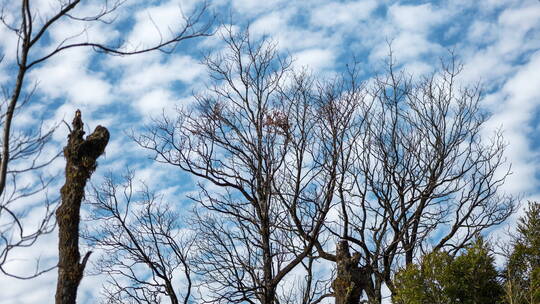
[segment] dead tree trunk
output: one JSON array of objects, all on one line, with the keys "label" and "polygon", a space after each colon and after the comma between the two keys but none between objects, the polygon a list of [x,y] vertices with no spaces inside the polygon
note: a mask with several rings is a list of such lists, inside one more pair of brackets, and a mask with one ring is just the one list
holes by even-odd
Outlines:
[{"label": "dead tree trunk", "polygon": [[366,271],[361,267],[357,266],[361,256],[357,253],[351,256],[349,249],[349,245],[347,241],[343,240],[338,243],[336,252],[337,274],[335,279],[332,284],[336,304],[356,304],[360,303],[362,292],[366,289],[369,279],[366,275]]},{"label": "dead tree trunk", "polygon": [[59,255],[57,288],[55,299],[55,304],[72,304],[76,303],[77,288],[82,278],[84,269],[91,252],[87,252],[81,262],[79,250],[79,231],[80,209],[86,183],[96,168],[96,160],[104,151],[109,139],[109,132],[105,127],[97,126],[93,133],[83,139],[84,132],[81,112],[77,109],[68,138],[68,143],[63,152],[66,160],[65,183],[61,190],[61,203],[56,213],[59,230]]}]

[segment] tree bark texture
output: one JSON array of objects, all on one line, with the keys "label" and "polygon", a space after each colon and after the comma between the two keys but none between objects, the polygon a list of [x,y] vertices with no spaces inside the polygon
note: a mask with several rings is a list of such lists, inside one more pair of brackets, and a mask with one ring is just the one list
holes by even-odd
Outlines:
[{"label": "tree bark texture", "polygon": [[351,256],[348,242],[342,239],[338,244],[336,252],[337,274],[335,279],[332,284],[336,304],[356,304],[360,303],[362,292],[366,289],[369,279],[366,275],[366,271],[361,267],[358,266],[360,258],[360,254],[356,253]]},{"label": "tree bark texture", "polygon": [[79,245],[79,227],[81,203],[84,197],[84,189],[87,182],[97,165],[96,161],[99,156],[103,154],[109,139],[109,132],[105,127],[97,126],[92,134],[84,138],[83,123],[81,117],[81,112],[77,109],[68,138],[68,143],[63,152],[66,160],[65,183],[61,190],[61,203],[56,213],[59,230],[59,255],[57,288],[55,299],[55,304],[76,304],[77,289],[82,278],[84,269],[91,252],[86,253],[82,261],[80,260]]}]

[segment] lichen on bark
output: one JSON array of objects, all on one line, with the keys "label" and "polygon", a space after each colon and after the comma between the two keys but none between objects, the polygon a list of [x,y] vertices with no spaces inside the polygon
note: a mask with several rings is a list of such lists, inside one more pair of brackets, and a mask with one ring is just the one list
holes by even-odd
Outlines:
[{"label": "lichen on bark", "polygon": [[79,227],[81,203],[84,197],[84,189],[87,182],[97,167],[97,158],[102,155],[109,140],[109,132],[104,126],[97,126],[92,134],[83,139],[84,133],[81,112],[77,109],[72,124],[72,128],[68,136],[68,144],[62,149],[66,160],[65,177],[65,183],[61,190],[61,203],[56,212],[56,216],[59,229],[59,255],[57,288],[55,299],[55,304],[76,304],[77,289],[82,278],[85,266],[92,251],[87,252],[82,260],[80,259],[79,244]]}]

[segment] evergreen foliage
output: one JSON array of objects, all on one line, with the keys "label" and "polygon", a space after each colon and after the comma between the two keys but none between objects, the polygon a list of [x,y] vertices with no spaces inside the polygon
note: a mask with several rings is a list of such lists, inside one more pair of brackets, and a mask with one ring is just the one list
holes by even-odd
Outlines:
[{"label": "evergreen foliage", "polygon": [[443,251],[433,252],[423,257],[419,264],[412,264],[397,273],[394,280],[396,289],[392,302],[402,304],[448,304],[452,303],[477,304],[499,303],[504,291],[498,280],[498,273],[494,265],[494,260],[489,245],[481,238],[477,238],[475,242],[467,247],[461,256],[454,257]]},{"label": "evergreen foliage", "polygon": [[536,202],[529,202],[528,208],[524,216],[520,218],[512,250],[508,260],[505,273],[506,279],[504,286],[505,288],[505,297],[508,304],[535,304],[540,303],[540,203]]}]

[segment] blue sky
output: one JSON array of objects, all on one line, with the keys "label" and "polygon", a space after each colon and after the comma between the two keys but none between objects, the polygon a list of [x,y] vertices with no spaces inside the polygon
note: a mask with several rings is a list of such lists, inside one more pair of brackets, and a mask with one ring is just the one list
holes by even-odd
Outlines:
[{"label": "blue sky", "polygon": [[[319,0],[209,0],[211,7],[226,22],[231,20],[239,29],[249,24],[253,37],[269,36],[278,43],[280,49],[295,58],[295,67],[306,66],[318,75],[329,76],[339,72],[355,57],[361,62],[362,76],[368,79],[381,70],[387,51],[387,41],[391,41],[396,58],[401,67],[417,75],[429,73],[452,49],[464,64],[461,80],[465,83],[481,82],[486,92],[482,106],[492,114],[486,126],[486,134],[501,127],[508,145],[506,156],[512,164],[512,173],[503,190],[532,200],[540,198],[540,2],[536,0],[509,0],[397,1],[381,0],[341,1]],[[128,165],[135,171],[137,179],[144,180],[150,187],[161,190],[167,198],[178,198],[193,190],[194,180],[172,168],[149,161],[150,155],[132,142],[124,132],[131,130],[137,131],[154,116],[192,101],[192,92],[200,91],[207,81],[205,68],[198,63],[203,53],[218,51],[222,45],[217,35],[179,45],[171,55],[158,52],[129,57],[107,57],[82,48],[68,51],[41,64],[30,72],[26,89],[38,82],[37,91],[16,123],[19,128],[34,124],[41,116],[50,124],[71,119],[76,108],[81,109],[88,130],[99,124],[109,127],[112,137],[94,178],[97,182],[108,171],[119,172]],[[197,5],[198,0],[146,1],[128,1],[119,11],[114,25],[96,24],[87,30],[90,39],[111,43],[122,37],[134,45],[148,45],[159,40],[159,32],[166,35],[171,27],[177,26],[181,9],[187,12]],[[0,303],[53,303],[56,275],[54,271],[33,280],[21,281],[0,277],[2,292]],[[32,271],[34,259],[40,257],[43,263],[54,263],[56,256],[56,237],[54,233],[44,237],[31,249],[19,252],[9,267],[25,272]],[[0,66],[0,82],[3,86],[12,84],[15,37],[5,29],[0,28],[0,50],[6,56]],[[62,20],[52,30],[40,50],[46,50],[66,37],[80,32],[82,28],[68,20]],[[91,296],[97,294],[103,278],[91,275],[83,279],[80,289],[80,303],[95,303]],[[65,144],[66,128],[61,125],[47,151],[52,154]],[[54,0],[36,0],[34,6],[42,16],[48,16],[56,8]],[[47,169],[50,174],[61,172],[64,162],[60,159]],[[83,3],[77,12],[83,14],[95,11],[96,6]],[[29,223],[40,215],[40,208],[32,208],[27,219]]]}]

